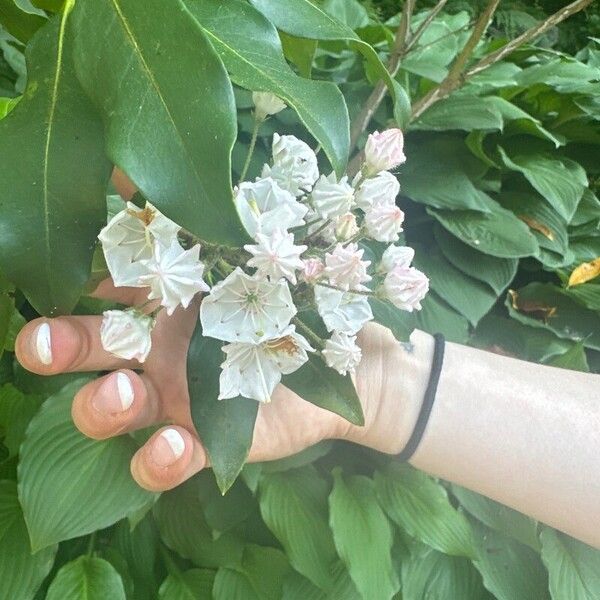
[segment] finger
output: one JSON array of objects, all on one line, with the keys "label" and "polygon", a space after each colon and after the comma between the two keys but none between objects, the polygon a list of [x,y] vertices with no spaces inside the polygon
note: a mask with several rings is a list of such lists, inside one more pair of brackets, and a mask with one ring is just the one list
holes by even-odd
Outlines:
[{"label": "finger", "polygon": [[148,291],[147,287],[142,288],[138,287],[116,287],[110,277],[100,282],[96,289],[92,292],[91,296],[95,298],[112,301],[131,306],[143,304],[147,301]]},{"label": "finger", "polygon": [[96,439],[104,439],[152,425],[162,419],[160,399],[152,383],[144,376],[129,370],[120,370],[86,384],[75,396],[72,407],[72,415],[75,425],[84,435]]},{"label": "finger", "polygon": [[128,361],[117,357],[103,349],[100,337],[101,316],[75,316],[73,317],[61,317],[54,319],[37,319],[26,324],[17,337],[15,344],[15,352],[20,363],[28,370],[41,375],[49,375],[66,372],[80,372],[100,370],[114,370],[127,367],[134,368],[140,365],[135,361]]},{"label": "finger", "polygon": [[207,464],[207,457],[205,451],[196,437],[183,427],[171,426],[158,430],[134,456],[131,463],[131,473],[140,486],[148,490],[157,492],[171,489],[179,485],[204,468]]},{"label": "finger", "polygon": [[117,167],[113,169],[112,178],[112,182],[120,196],[125,200],[130,200],[137,191],[137,188],[122,170]]}]

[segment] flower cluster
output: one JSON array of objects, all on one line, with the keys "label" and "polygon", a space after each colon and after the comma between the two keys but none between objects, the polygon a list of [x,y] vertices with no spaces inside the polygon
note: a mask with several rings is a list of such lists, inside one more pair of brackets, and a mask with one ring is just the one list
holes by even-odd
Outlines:
[{"label": "flower cluster", "polygon": [[[254,242],[221,255],[215,249],[208,250],[211,290],[203,279],[205,265],[200,259],[200,245],[181,244],[181,229],[148,203],[143,210],[130,203],[108,223],[99,236],[115,286],[148,287],[148,308],[154,316],[158,302],[170,315],[179,305],[186,309],[197,292],[207,292],[199,306],[203,335],[222,340],[224,356],[220,377],[220,399],[242,396],[267,403],[283,375],[294,372],[309,360],[309,352],[342,375],[353,374],[362,357],[356,338],[363,325],[374,318],[369,298],[376,297],[406,311],[418,310],[428,290],[428,278],[411,265],[415,251],[408,247],[397,245],[405,216],[395,202],[400,187],[397,179],[390,171],[405,161],[402,131],[392,129],[369,135],[362,170],[353,178],[320,173],[316,153],[304,142],[291,135],[273,135],[272,161],[264,166],[258,179],[242,182],[234,189],[234,202],[242,222]],[[127,311],[106,311],[102,329],[102,342],[107,350],[119,356],[144,361],[149,351],[153,319],[138,308]],[[255,94],[256,118],[262,120],[286,107],[276,96]],[[298,306],[304,310],[315,307],[329,338],[324,340],[298,316]],[[385,244],[382,255],[369,247],[369,239]],[[381,257],[376,266],[365,255]]]}]

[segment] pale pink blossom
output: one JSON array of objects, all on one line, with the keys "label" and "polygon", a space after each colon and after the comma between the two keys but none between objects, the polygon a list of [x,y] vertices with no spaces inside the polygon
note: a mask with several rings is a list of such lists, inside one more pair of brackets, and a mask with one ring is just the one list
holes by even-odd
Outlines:
[{"label": "pale pink blossom", "polygon": [[342,375],[346,375],[348,372],[353,373],[360,362],[362,357],[362,353],[360,348],[356,343],[356,336],[350,336],[336,331],[329,340],[325,341],[325,347],[322,353],[328,366],[334,369]]},{"label": "pale pink blossom", "polygon": [[406,161],[406,157],[404,153],[404,140],[402,131],[396,128],[392,128],[381,132],[376,131],[369,135],[365,148],[365,170],[368,175],[373,175],[381,171],[391,170]]},{"label": "pale pink blossom", "polygon": [[323,263],[320,259],[314,258],[310,258],[302,261],[303,263],[302,277],[304,281],[308,283],[313,284],[319,280],[323,273],[325,267]]},{"label": "pale pink blossom", "polygon": [[[397,196],[400,190],[400,184],[395,176],[391,173],[387,171],[382,171],[375,176],[365,179],[355,193],[355,205],[365,211],[377,204],[394,204]],[[360,172],[355,179],[355,186],[362,176]]]},{"label": "pale pink blossom", "polygon": [[353,200],[354,190],[347,182],[347,176],[343,177],[338,181],[334,172],[328,176],[322,175],[315,184],[311,194],[311,200],[314,207],[317,212],[322,218],[327,219],[334,218],[343,215],[349,211]]},{"label": "pale pink blossom", "polygon": [[324,272],[332,285],[344,290],[354,289],[359,290],[366,288],[360,284],[370,281],[371,277],[367,273],[367,269],[371,262],[362,260],[364,250],[358,248],[358,243],[352,243],[345,246],[339,242],[332,253],[326,253],[325,260],[326,267]]},{"label": "pale pink blossom", "polygon": [[108,352],[120,358],[141,362],[145,361],[151,349],[151,332],[154,325],[153,318],[133,309],[123,311],[119,310],[109,310],[104,312],[100,332],[101,346]]},{"label": "pale pink blossom", "polygon": [[269,92],[255,92],[252,93],[252,99],[255,106],[255,115],[258,120],[265,120],[268,116],[276,114],[286,108],[287,105],[277,96]]},{"label": "pale pink blossom", "polygon": [[414,258],[415,252],[413,248],[406,246],[400,246],[390,245],[385,251],[382,256],[381,262],[381,266],[384,272],[389,272],[396,268],[409,268]]},{"label": "pale pink blossom", "polygon": [[366,211],[364,223],[369,236],[378,241],[383,242],[396,242],[399,238],[399,233],[403,231],[402,227],[404,220],[404,212],[395,205],[387,204],[378,204]]},{"label": "pale pink blossom", "polygon": [[421,302],[426,295],[429,289],[429,280],[425,274],[413,267],[407,268],[396,268],[389,272],[385,278],[383,285],[383,290],[386,297],[391,302],[398,308],[410,312],[421,309]]},{"label": "pale pink blossom", "polygon": [[355,236],[359,231],[359,226],[358,228],[356,217],[353,213],[349,212],[337,218],[334,223],[335,236],[337,241],[346,241]]}]

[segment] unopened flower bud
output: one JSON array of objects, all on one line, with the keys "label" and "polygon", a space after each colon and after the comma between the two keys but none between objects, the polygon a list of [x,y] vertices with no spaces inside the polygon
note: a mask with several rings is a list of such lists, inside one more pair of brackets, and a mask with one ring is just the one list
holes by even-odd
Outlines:
[{"label": "unopened flower bud", "polygon": [[302,277],[304,281],[310,284],[313,284],[319,280],[325,268],[323,263],[319,259],[315,258],[311,258],[303,260],[304,267],[303,265]]},{"label": "unopened flower bud", "polygon": [[426,295],[429,289],[429,281],[425,274],[413,267],[407,268],[396,268],[389,273],[386,277],[383,284],[383,291],[387,299],[394,304],[398,309],[410,312],[421,309],[421,302]]},{"label": "unopened flower bud", "polygon": [[128,360],[134,359],[144,363],[151,349],[151,331],[155,321],[149,316],[134,310],[110,310],[104,312],[100,332],[101,342],[104,349],[116,356]]},{"label": "unopened flower bud", "polygon": [[348,213],[337,218],[335,222],[335,234],[337,241],[343,242],[349,240],[358,233],[359,229],[354,213]]},{"label": "unopened flower bud", "polygon": [[381,204],[373,207],[366,211],[364,224],[369,235],[374,239],[381,242],[396,242],[399,238],[399,233],[403,231],[402,227],[404,219],[404,214],[402,210],[395,205]]},{"label": "unopened flower bud", "polygon": [[365,159],[364,170],[367,176],[372,176],[382,171],[390,170],[405,162],[406,158],[404,152],[404,140],[402,130],[395,128],[379,132],[375,132],[369,135],[365,148]]},{"label": "unopened flower bud", "polygon": [[273,115],[283,110],[287,105],[277,96],[269,92],[253,92],[252,95],[253,102],[255,106],[255,115],[258,120],[265,120],[268,116]]}]

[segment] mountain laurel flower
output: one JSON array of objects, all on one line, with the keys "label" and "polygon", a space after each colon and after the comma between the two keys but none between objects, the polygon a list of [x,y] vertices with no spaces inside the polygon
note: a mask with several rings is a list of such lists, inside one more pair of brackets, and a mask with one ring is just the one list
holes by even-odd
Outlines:
[{"label": "mountain laurel flower", "polygon": [[429,289],[429,280],[425,274],[413,267],[407,268],[395,268],[386,275],[383,285],[384,296],[398,308],[409,312],[422,309],[421,302],[425,297]]},{"label": "mountain laurel flower", "polygon": [[319,176],[317,158],[315,153],[306,143],[291,135],[280,136],[276,132],[273,137],[272,151],[273,161],[273,166],[265,165],[263,168],[262,177],[273,177],[281,187],[295,196],[300,196],[310,190]]},{"label": "mountain laurel flower", "polygon": [[400,246],[390,245],[383,253],[381,261],[381,267],[383,271],[387,273],[396,268],[409,268],[414,258],[415,252],[413,248],[406,246]]},{"label": "mountain laurel flower", "polygon": [[310,197],[313,206],[317,212],[322,218],[327,219],[338,217],[349,212],[354,196],[354,190],[348,182],[346,175],[338,181],[334,172],[328,176],[321,175],[314,186]]},{"label": "mountain laurel flower", "polygon": [[313,284],[317,282],[321,277],[323,273],[325,267],[323,263],[320,259],[314,258],[310,258],[303,260],[302,278],[306,283]]},{"label": "mountain laurel flower", "polygon": [[402,131],[396,128],[392,128],[381,132],[376,131],[368,136],[364,151],[365,155],[365,161],[364,168],[367,175],[371,176],[382,171],[390,170],[398,166],[406,161],[406,157],[404,153],[404,140]]},{"label": "mountain laurel flower", "polygon": [[332,253],[326,253],[325,258],[325,267],[324,274],[328,277],[330,284],[344,290],[354,289],[359,290],[366,288],[360,284],[370,281],[371,277],[367,273],[367,269],[371,261],[362,261],[364,250],[358,248],[358,244],[352,243],[345,246],[340,243],[335,248]]},{"label": "mountain laurel flower", "polygon": [[151,290],[147,299],[159,299],[161,304],[165,307],[168,315],[172,315],[176,308],[181,304],[186,309],[195,295],[200,292],[207,292],[210,288],[202,278],[204,271],[204,265],[199,259],[200,245],[198,244],[188,250],[184,250],[175,238],[168,247],[156,242],[154,249],[154,254],[152,258],[142,262],[148,273],[140,277],[140,283],[149,286]]},{"label": "mountain laurel flower", "polygon": [[293,195],[279,186],[277,182],[270,177],[266,177],[252,182],[242,182],[235,191],[234,201],[243,224],[251,237],[255,237],[258,232],[269,236],[276,229],[287,229],[305,224],[304,218],[309,208],[298,202]]},{"label": "mountain laurel flower", "polygon": [[249,276],[238,267],[224,279],[213,286],[210,294],[203,299],[200,309],[200,318],[204,335],[225,341],[255,344],[283,336],[297,310],[293,302],[287,282],[282,279],[276,282],[271,282],[257,275]]},{"label": "mountain laurel flower", "polygon": [[402,210],[395,205],[389,204],[377,204],[366,211],[364,224],[370,237],[380,242],[396,242],[399,238],[399,233],[403,231],[402,227],[405,215]]},{"label": "mountain laurel flower", "polygon": [[325,347],[322,353],[328,366],[332,368],[342,375],[349,373],[353,373],[360,362],[362,357],[362,353],[360,348],[356,343],[356,336],[350,336],[336,331],[329,340],[325,341]]},{"label": "mountain laurel flower", "polygon": [[[400,190],[400,184],[397,178],[391,173],[387,171],[382,171],[375,176],[364,180],[355,193],[355,205],[364,211],[366,211],[373,206],[379,204],[395,204],[395,200]],[[361,176],[360,172],[357,176],[356,183]]]},{"label": "mountain laurel flower", "polygon": [[337,218],[334,223],[335,234],[336,240],[341,242],[349,240],[359,232],[359,226],[358,228],[356,217],[353,213],[349,212]]},{"label": "mountain laurel flower", "polygon": [[315,352],[304,337],[295,332],[294,326],[290,326],[283,333],[282,337],[267,340],[259,344],[239,343],[231,343],[223,346],[226,358],[221,367],[219,400],[241,396],[263,402],[270,402],[272,393],[281,380],[282,375],[292,373],[301,367],[308,359],[307,352]]},{"label": "mountain laurel flower", "polygon": [[177,235],[180,229],[178,225],[163,215],[151,203],[146,203],[145,208],[141,209],[129,201],[124,209],[116,214],[101,231],[98,237],[101,242],[106,262],[115,286],[141,287],[139,277],[147,272],[141,261],[152,258],[155,240],[168,245]]},{"label": "mountain laurel flower", "polygon": [[257,245],[244,245],[245,250],[254,256],[246,263],[250,267],[255,267],[260,275],[270,277],[273,281],[285,276],[293,285],[297,283],[295,271],[303,269],[304,264],[300,256],[308,247],[304,245],[298,246],[294,245],[294,235],[276,228],[269,236],[257,232],[256,239]]},{"label": "mountain laurel flower", "polygon": [[268,116],[276,114],[286,108],[287,106],[279,97],[269,92],[255,92],[252,93],[252,99],[255,106],[255,115],[257,119],[261,121],[265,120]]},{"label": "mountain laurel flower", "polygon": [[128,360],[136,360],[141,363],[145,361],[151,349],[151,333],[154,323],[153,318],[133,309],[124,311],[118,310],[105,311],[100,329],[100,336],[102,345],[105,350],[118,357]]},{"label": "mountain laurel flower", "polygon": [[316,284],[314,292],[317,309],[328,331],[336,331],[349,335],[355,335],[369,321],[373,319],[373,314],[368,299],[365,295],[341,291],[322,286]]}]

